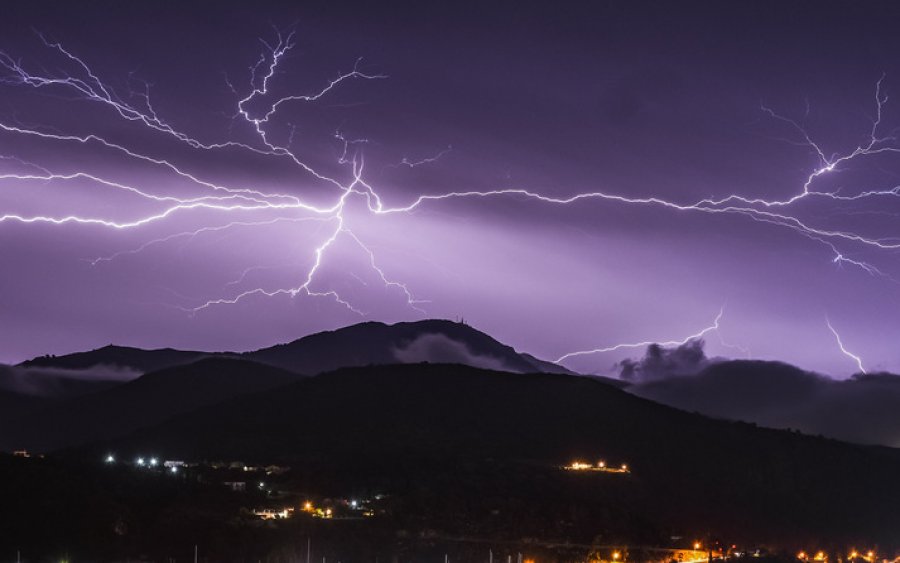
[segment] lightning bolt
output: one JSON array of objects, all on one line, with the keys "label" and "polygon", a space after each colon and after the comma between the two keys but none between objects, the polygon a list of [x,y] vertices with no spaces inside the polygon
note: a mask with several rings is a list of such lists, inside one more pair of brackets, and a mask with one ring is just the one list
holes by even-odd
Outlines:
[{"label": "lightning bolt", "polygon": [[[269,100],[269,83],[281,61],[293,46],[293,34],[284,38],[277,32],[277,43],[267,46],[268,50],[250,70],[250,92],[238,101],[233,119],[241,119],[250,125],[260,142],[260,147],[234,141],[214,143],[204,142],[181,131],[159,117],[152,105],[148,84],[139,96],[144,101],[145,109],[130,105],[103,83],[84,61],[58,44],[38,35],[46,46],[56,51],[82,71],[83,76],[33,74],[6,53],[0,53],[0,66],[9,72],[2,83],[29,86],[36,89],[58,87],[69,89],[85,99],[108,106],[123,119],[139,123],[153,130],[170,136],[194,149],[205,150],[240,149],[263,155],[287,158],[315,179],[336,186],[342,192],[337,202],[329,206],[312,205],[295,196],[219,185],[202,179],[182,169],[171,161],[150,156],[94,134],[82,136],[62,134],[0,123],[1,131],[54,141],[96,144],[134,159],[165,168],[197,186],[224,195],[206,195],[190,198],[158,195],[85,172],[55,174],[41,167],[42,174],[3,174],[0,180],[43,181],[89,180],[103,186],[125,191],[141,198],[167,204],[161,211],[131,221],[78,215],[49,216],[6,213],[0,215],[0,222],[47,223],[58,225],[69,223],[124,229],[139,227],[165,219],[177,212],[204,209],[226,212],[271,211],[289,211],[310,212],[334,223],[335,227],[327,238],[315,248],[313,264],[303,282],[298,287],[269,290],[258,288],[243,292],[231,298],[214,299],[189,310],[193,313],[217,304],[232,304],[251,295],[305,295],[330,298],[354,312],[363,314],[333,290],[317,291],[310,289],[326,251],[344,232],[367,255],[372,267],[387,287],[401,290],[412,308],[422,312],[416,305],[425,301],[415,299],[406,284],[390,280],[377,264],[374,254],[356,234],[344,228],[344,206],[350,194],[359,192],[361,186],[371,193],[371,187],[361,182],[362,160],[349,154],[351,145],[362,141],[345,141],[339,163],[352,165],[354,179],[346,185],[313,169],[289,149],[270,140],[266,128],[281,106],[293,102],[314,103],[349,79],[377,79],[385,76],[364,73],[358,68],[362,60],[357,60],[351,71],[342,73],[311,94],[291,95]],[[302,221],[312,218],[279,218],[268,221],[233,221],[221,226],[203,227],[148,241],[137,248],[94,259],[91,264],[111,261],[124,255],[138,254],[149,247],[174,240],[241,226],[260,226],[283,220]],[[259,100],[266,102],[262,113],[254,113],[248,109]],[[228,82],[231,91],[238,91]],[[366,196],[378,198],[373,192]]]},{"label": "lightning bolt", "polygon": [[390,165],[388,166],[395,168],[402,166],[413,168],[437,162],[444,156],[452,151],[452,147],[448,146],[446,149],[442,150],[433,156],[424,158],[417,160],[410,160],[405,156],[398,164]]},{"label": "lightning bolt", "polygon": [[859,356],[852,353],[846,349],[839,334],[827,318],[826,319],[826,324],[833,335],[841,352],[846,356],[855,362],[860,373],[865,374],[867,373],[863,365],[862,359]]},{"label": "lightning bolt", "polygon": [[[287,218],[280,217],[267,221],[234,221],[224,225],[199,228],[195,230],[176,233],[148,241],[133,249],[120,251],[108,256],[100,257],[90,260],[91,265],[95,266],[104,262],[110,262],[122,256],[138,254],[151,246],[165,243],[177,239],[185,238],[192,239],[203,233],[218,232],[238,227],[256,227],[276,224],[282,222],[291,222],[295,223],[311,221],[327,221],[327,218],[317,217]],[[246,269],[240,279],[247,275]],[[236,281],[227,285],[232,285],[240,282]]]},{"label": "lightning bolt", "polygon": [[[100,78],[83,59],[38,33],[41,42],[74,72],[33,71],[5,52],[0,52],[0,84],[43,90],[61,90],[110,110],[117,117],[197,151],[237,151],[290,162],[307,180],[336,190],[333,203],[315,204],[300,196],[243,186],[228,186],[207,180],[168,159],[154,156],[97,134],[79,135],[0,121],[0,133],[55,143],[86,145],[170,173],[199,193],[183,198],[125,184],[87,171],[57,172],[29,163],[33,173],[0,173],[0,182],[15,182],[17,186],[37,182],[51,184],[84,181],[152,203],[155,209],[134,219],[76,214],[25,214],[0,211],[0,222],[40,223],[52,225],[74,224],[122,230],[135,229],[200,210],[229,214],[272,213],[276,218],[263,221],[232,221],[218,225],[208,225],[150,240],[138,247],[91,260],[94,265],[126,255],[137,255],[149,247],[227,229],[263,227],[278,221],[316,220],[329,225],[328,234],[312,250],[312,264],[295,287],[252,288],[227,297],[214,298],[184,310],[195,314],[214,306],[234,304],[251,296],[304,296],[326,298],[358,314],[365,314],[333,289],[317,288],[316,278],[329,249],[341,238],[358,247],[385,288],[401,293],[412,310],[425,314],[419,305],[429,302],[415,297],[407,284],[391,279],[380,265],[374,252],[349,226],[344,212],[350,198],[361,198],[373,216],[411,213],[419,208],[454,199],[514,198],[542,205],[573,206],[590,202],[657,207],[674,212],[732,215],[789,230],[827,249],[834,264],[852,266],[874,276],[890,277],[878,267],[853,255],[847,248],[881,251],[900,250],[900,239],[876,238],[856,231],[821,227],[791,211],[802,201],[810,199],[828,200],[840,205],[859,201],[900,198],[900,186],[846,194],[816,189],[819,179],[844,169],[850,162],[870,157],[900,153],[900,146],[894,136],[883,134],[883,110],[888,101],[881,76],[875,84],[875,113],[865,141],[845,152],[828,155],[799,122],[761,105],[763,114],[789,128],[799,139],[791,142],[811,150],[818,165],[806,177],[798,193],[782,199],[751,198],[736,194],[685,202],[658,197],[632,197],[605,191],[590,191],[558,197],[527,189],[460,190],[416,196],[406,204],[386,204],[373,186],[364,178],[365,160],[362,150],[368,139],[347,139],[338,131],[334,136],[339,145],[337,164],[350,173],[346,181],[321,173],[291,149],[297,127],[292,125],[286,144],[278,144],[270,130],[281,109],[292,104],[315,104],[349,81],[386,79],[386,75],[364,72],[361,59],[312,92],[275,97],[270,87],[294,46],[294,33],[284,36],[276,30],[274,42],[262,41],[264,50],[249,70],[249,86],[239,95],[240,88],[226,76],[226,84],[237,99],[230,120],[250,132],[253,141],[200,139],[181,130],[160,116],[154,107],[149,84],[123,98]],[[651,345],[649,341],[567,353],[558,359]],[[418,160],[402,159],[395,167],[413,168],[435,162],[452,150],[450,146],[434,156]],[[674,347],[718,329],[722,310],[712,325],[682,340],[660,343]],[[0,161],[18,161],[17,157],[3,156]]]},{"label": "lightning bolt", "polygon": [[558,364],[574,357],[605,353],[628,349],[643,348],[655,344],[666,347],[674,347],[681,346],[693,340],[702,338],[707,334],[713,331],[718,331],[720,327],[720,322],[724,314],[724,306],[716,316],[712,324],[680,340],[661,341],[648,341],[633,343],[623,343],[610,346],[572,352],[562,355],[554,361]]}]

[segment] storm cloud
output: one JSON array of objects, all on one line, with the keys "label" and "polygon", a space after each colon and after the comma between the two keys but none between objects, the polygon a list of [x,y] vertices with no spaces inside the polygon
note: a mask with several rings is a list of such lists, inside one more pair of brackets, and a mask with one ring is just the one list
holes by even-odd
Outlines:
[{"label": "storm cloud", "polygon": [[897,414],[897,406],[900,402],[900,376],[886,373],[854,376],[845,380],[838,380],[780,362],[710,359],[705,356],[702,341],[696,341],[676,348],[650,347],[643,359],[620,362],[621,376],[634,383],[627,389],[633,394],[681,409],[719,418],[745,421],[773,428],[794,429],[808,434],[824,436],[859,443],[900,447],[900,418]]},{"label": "storm cloud", "polygon": [[395,349],[393,353],[397,360],[402,363],[415,363],[419,362],[440,363],[451,363],[462,364],[485,369],[508,371],[514,371],[501,359],[494,356],[477,354],[472,352],[465,343],[454,340],[443,334],[435,333],[421,335],[403,346]]},{"label": "storm cloud", "polygon": [[617,364],[620,378],[626,381],[639,383],[679,376],[695,374],[708,365],[711,361],[706,357],[704,349],[705,343],[702,339],[696,339],[674,348],[666,348],[658,344],[648,346],[644,357],[639,360],[627,359],[623,360]]}]

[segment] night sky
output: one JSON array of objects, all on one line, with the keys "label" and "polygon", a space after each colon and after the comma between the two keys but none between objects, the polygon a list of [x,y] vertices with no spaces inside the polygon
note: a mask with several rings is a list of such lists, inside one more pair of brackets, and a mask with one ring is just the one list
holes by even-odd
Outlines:
[{"label": "night sky", "polygon": [[[248,350],[363,321],[458,317],[510,345],[552,361],[570,352],[647,341],[680,341],[711,326],[722,310],[718,331],[705,332],[707,355],[781,360],[842,378],[859,371],[856,360],[842,353],[828,321],[868,371],[900,371],[900,194],[890,191],[900,184],[900,77],[900,9],[888,3],[778,2],[451,3],[425,9],[419,4],[199,3],[177,9],[136,2],[5,8],[0,27],[0,322],[0,363],[115,344],[212,350]],[[643,355],[641,347],[570,357],[564,365],[585,372],[614,373],[616,361]]]}]

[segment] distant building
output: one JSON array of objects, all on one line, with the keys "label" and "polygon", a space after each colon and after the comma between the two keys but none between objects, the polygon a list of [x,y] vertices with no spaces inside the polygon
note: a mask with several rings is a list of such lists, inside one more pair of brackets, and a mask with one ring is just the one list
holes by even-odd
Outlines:
[{"label": "distant building", "polygon": [[13,456],[18,457],[27,458],[31,457],[31,454],[26,450],[17,450],[13,452]]},{"label": "distant building", "polygon": [[222,484],[234,492],[246,492],[246,482],[242,481],[227,481]]},{"label": "distant building", "polygon": [[166,460],[163,465],[167,468],[177,468],[186,466],[184,461],[176,460]]},{"label": "distant building", "polygon": [[253,514],[263,520],[286,519],[293,515],[294,509],[292,508],[285,508],[281,510],[271,509],[259,509],[253,510]]}]

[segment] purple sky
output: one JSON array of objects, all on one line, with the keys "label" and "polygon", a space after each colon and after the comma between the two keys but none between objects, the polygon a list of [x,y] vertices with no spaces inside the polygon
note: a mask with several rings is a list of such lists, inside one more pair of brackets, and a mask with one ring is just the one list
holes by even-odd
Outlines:
[{"label": "purple sky", "polygon": [[[857,371],[856,361],[842,353],[825,319],[840,333],[846,350],[860,356],[866,369],[900,371],[899,196],[888,192],[900,183],[897,13],[888,3],[596,3],[528,7],[519,1],[426,10],[414,4],[222,7],[220,3],[198,3],[187,10],[96,2],[28,8],[0,22],[0,363],[111,344],[242,351],[365,320],[459,317],[519,349],[553,360],[566,353],[645,341],[678,341],[711,325],[724,305],[719,331],[706,333],[708,355],[778,359],[841,377]],[[562,205],[515,194],[426,200],[409,213],[383,210],[413,206],[421,195],[524,189],[551,199],[598,192],[632,202],[590,197]],[[584,372],[611,373],[618,359],[641,356],[642,348],[578,356],[565,363]],[[681,207],[733,195],[783,202],[808,190],[832,195],[810,195],[783,206],[742,201],[705,205],[706,212],[632,200],[655,198]],[[269,292],[301,287],[316,260],[316,249],[336,237],[323,253],[308,290],[323,296],[250,293],[233,303],[201,306],[255,289]],[[22,222],[42,216],[58,220],[72,216],[126,224],[169,211],[169,216],[127,229],[98,224]],[[93,140],[49,139],[39,135],[99,137],[142,157],[164,160],[206,185]],[[314,101],[278,99],[314,94],[354,67],[367,77],[348,77]],[[81,173],[141,191],[144,195],[82,177],[48,180],[24,177]],[[261,93],[280,34],[290,45]],[[256,191],[253,201],[209,186]],[[873,119],[877,119],[876,82],[884,103],[872,143]],[[244,146],[205,149],[190,145],[233,142]],[[250,122],[276,109],[261,127],[264,140]],[[89,65],[93,77],[52,43]],[[354,160],[365,184],[354,184]],[[335,183],[315,177],[292,158]]]}]

